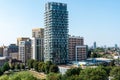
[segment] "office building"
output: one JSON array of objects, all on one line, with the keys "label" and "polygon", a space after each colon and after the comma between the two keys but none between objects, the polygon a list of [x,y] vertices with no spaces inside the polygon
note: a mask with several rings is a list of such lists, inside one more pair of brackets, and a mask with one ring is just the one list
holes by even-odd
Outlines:
[{"label": "office building", "polygon": [[32,59],[38,60],[39,61],[43,61],[44,59],[44,44],[43,46],[44,38],[44,28],[35,28],[33,29],[32,30]]},{"label": "office building", "polygon": [[67,63],[68,47],[68,17],[67,4],[61,3],[52,2],[48,2],[47,4],[46,2],[45,9],[45,25],[44,40],[44,50],[45,48],[44,53],[45,51],[44,57],[44,61],[52,61],[54,63],[59,64],[63,64]]},{"label": "office building", "polygon": [[78,61],[83,60],[87,58],[87,47],[88,46],[84,45],[84,38],[79,36],[69,36],[69,43],[68,47],[69,45],[69,50],[68,59],[71,63],[71,61],[76,61],[77,60]]},{"label": "office building", "polygon": [[25,65],[26,63],[30,58],[31,60],[31,40],[29,39],[25,41],[19,41],[19,60],[21,60]]}]

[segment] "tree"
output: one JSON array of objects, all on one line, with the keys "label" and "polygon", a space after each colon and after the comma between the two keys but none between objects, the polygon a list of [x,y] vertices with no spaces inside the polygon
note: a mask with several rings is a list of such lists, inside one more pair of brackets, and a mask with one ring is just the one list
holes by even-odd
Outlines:
[{"label": "tree", "polygon": [[83,70],[82,70],[80,74],[80,80],[107,80],[108,77],[105,71],[106,70],[104,70],[100,68],[87,68]]},{"label": "tree", "polygon": [[79,75],[81,70],[82,70],[80,67],[78,68],[74,68],[67,70],[66,74],[64,74],[68,77],[75,75]]},{"label": "tree", "polygon": [[42,72],[45,72],[45,65],[46,67],[45,63],[44,63],[41,68]]},{"label": "tree", "polygon": [[44,68],[43,70],[45,63],[43,62],[39,62],[38,65],[38,71],[43,72],[44,72]]},{"label": "tree", "polygon": [[110,62],[110,66],[114,66],[115,64],[115,60],[113,60]]},{"label": "tree", "polygon": [[4,74],[3,73],[1,67],[0,70],[0,75]]},{"label": "tree", "polygon": [[100,68],[106,71],[106,72],[109,77],[110,73],[111,69],[112,69],[112,66],[100,66],[97,68]]},{"label": "tree", "polygon": [[97,54],[93,52],[91,55],[91,58],[96,58],[97,56]]},{"label": "tree", "polygon": [[50,71],[48,72],[52,72],[57,73],[59,72],[59,69],[57,65],[54,64],[50,66]]},{"label": "tree", "polygon": [[11,65],[10,68],[12,70],[16,69],[15,68],[15,65]]},{"label": "tree", "polygon": [[115,67],[110,71],[110,75],[112,78],[112,80],[120,80],[120,67]]},{"label": "tree", "polygon": [[89,59],[91,56],[91,50],[89,50],[87,56]]},{"label": "tree", "polygon": [[21,64],[20,65],[20,69],[25,69],[25,65]]},{"label": "tree", "polygon": [[53,63],[50,61],[48,61],[46,62],[44,68],[45,66],[45,73],[49,73],[50,67]]},{"label": "tree", "polygon": [[4,72],[9,70],[10,68],[9,63],[7,61],[2,67],[2,71]]},{"label": "tree", "polygon": [[78,76],[80,75],[75,75],[65,78],[62,77],[62,80],[83,80]]},{"label": "tree", "polygon": [[33,68],[33,65],[34,61],[35,60],[31,59],[27,61],[27,65],[29,69]]},{"label": "tree", "polygon": [[33,64],[33,68],[37,71],[38,71],[38,61],[35,60]]},{"label": "tree", "polygon": [[15,67],[15,69],[20,69],[20,64],[16,64]]}]

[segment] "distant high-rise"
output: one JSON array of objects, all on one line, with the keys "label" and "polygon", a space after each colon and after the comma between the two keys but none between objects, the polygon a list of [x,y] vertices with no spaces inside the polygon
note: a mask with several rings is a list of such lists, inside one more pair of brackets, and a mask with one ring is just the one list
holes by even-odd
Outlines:
[{"label": "distant high-rise", "polygon": [[33,29],[32,30],[32,59],[38,60],[39,61],[43,61],[44,59],[44,47],[43,43],[44,39],[44,28],[35,28]]},{"label": "distant high-rise", "polygon": [[96,49],[97,47],[96,42],[93,43],[93,48]]},{"label": "distant high-rise", "polygon": [[115,49],[118,49],[118,45],[116,43],[115,45]]},{"label": "distant high-rise", "polygon": [[63,64],[67,63],[68,49],[68,17],[67,4],[54,2],[48,2],[47,4],[46,2],[45,9],[45,25],[44,40],[44,47],[45,51],[44,49],[45,54],[44,57],[44,61],[52,61],[54,63],[59,64]]}]

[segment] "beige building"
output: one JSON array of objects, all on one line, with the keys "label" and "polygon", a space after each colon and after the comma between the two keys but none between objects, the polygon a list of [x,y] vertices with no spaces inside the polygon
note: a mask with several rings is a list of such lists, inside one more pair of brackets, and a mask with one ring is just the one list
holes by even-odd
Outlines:
[{"label": "beige building", "polygon": [[22,41],[26,41],[30,39],[27,37],[20,37],[18,38],[17,39],[17,44],[19,47],[19,42]]},{"label": "beige building", "polygon": [[9,56],[13,59],[17,59],[18,61],[19,57],[19,53],[15,52],[17,53],[9,53]]},{"label": "beige building", "polygon": [[38,60],[39,61],[43,61],[44,59],[44,47],[43,43],[44,39],[44,28],[35,28],[33,29],[32,30],[32,59]]},{"label": "beige building", "polygon": [[35,38],[44,38],[44,28],[36,28],[32,29],[32,37]]},{"label": "beige building", "polygon": [[[84,38],[83,37],[75,36],[69,36],[69,42],[68,40],[69,45],[68,43],[69,50],[68,59],[70,61],[74,61],[78,60],[78,61],[86,59],[87,49],[84,44]],[[77,47],[77,46],[81,46],[82,47]]]}]

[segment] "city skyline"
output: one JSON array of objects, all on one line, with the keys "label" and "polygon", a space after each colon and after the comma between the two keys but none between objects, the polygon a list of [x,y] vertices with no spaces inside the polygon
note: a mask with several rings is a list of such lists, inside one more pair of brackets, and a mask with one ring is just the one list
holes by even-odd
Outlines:
[{"label": "city skyline", "polygon": [[50,2],[58,2],[65,3],[68,5],[69,17],[69,34],[72,35],[84,37],[85,41],[85,44],[92,46],[94,41],[96,42],[98,46],[103,46],[105,45],[110,46],[114,46],[114,44],[120,44],[120,38],[116,35],[119,35],[120,33],[119,31],[120,27],[119,28],[120,24],[119,22],[120,20],[120,9],[119,11],[120,6],[119,3],[120,1],[118,0],[112,1],[114,0],[100,0],[102,1],[94,0],[90,0],[92,1],[87,0],[81,1],[83,0],[78,1],[58,0],[42,0],[44,1],[36,0],[37,1],[31,0],[25,0],[27,1],[21,0],[10,0],[12,1],[6,0],[2,1],[2,0],[0,2],[0,37],[1,35],[0,41],[0,45],[4,45],[2,44],[8,45],[11,43],[16,43],[17,40],[15,39],[18,37],[32,37],[31,32],[32,34],[32,28],[44,28],[44,7],[45,3]]}]

